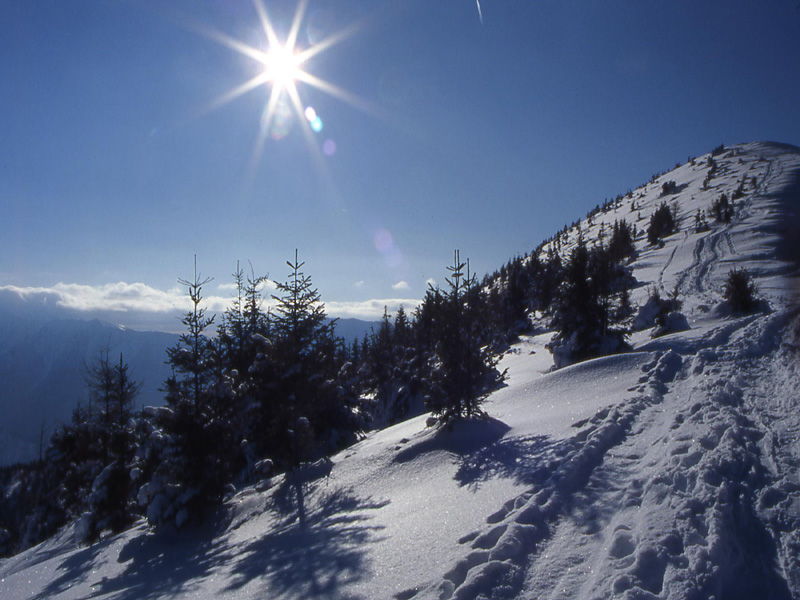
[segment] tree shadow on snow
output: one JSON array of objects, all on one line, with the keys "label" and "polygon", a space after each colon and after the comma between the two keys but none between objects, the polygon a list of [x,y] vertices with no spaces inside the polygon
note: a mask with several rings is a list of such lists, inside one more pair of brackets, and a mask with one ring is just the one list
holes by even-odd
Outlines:
[{"label": "tree shadow on snow", "polygon": [[[49,598],[59,593],[63,593],[77,583],[85,581],[92,572],[95,560],[109,544],[111,540],[105,540],[90,546],[82,548],[75,552],[68,555],[61,563],[57,569],[62,573],[50,582],[35,598],[40,599]],[[41,560],[50,560],[47,556]],[[48,554],[55,555],[56,551]]]},{"label": "tree shadow on snow", "polygon": [[170,597],[183,593],[189,593],[197,586],[202,585],[203,578],[211,573],[215,567],[230,560],[230,552],[222,535],[228,524],[221,510],[218,515],[211,518],[209,523],[198,527],[177,532],[162,532],[141,534],[134,537],[120,550],[118,563],[127,563],[124,572],[112,577],[104,577],[93,585],[94,593],[91,597],[111,595],[116,599],[133,599]]},{"label": "tree shadow on snow", "polygon": [[473,490],[477,490],[482,482],[498,478],[509,478],[520,484],[529,486],[543,483],[553,474],[553,459],[558,463],[571,446],[570,440],[552,440],[549,436],[541,435],[504,439],[460,456],[459,463],[455,478],[461,486],[467,486]]},{"label": "tree shadow on snow", "polygon": [[399,451],[394,458],[394,462],[403,463],[411,461],[424,454],[437,451],[445,451],[458,456],[465,456],[496,444],[511,428],[501,421],[492,417],[483,416],[468,419],[464,418],[455,420],[443,426],[424,431],[417,439],[408,442],[408,446]]},{"label": "tree shadow on snow", "polygon": [[265,587],[272,597],[291,598],[338,598],[356,600],[357,596],[344,594],[342,586],[358,582],[368,568],[365,545],[379,540],[378,534],[382,527],[368,524],[371,515],[367,512],[385,507],[389,502],[360,498],[350,489],[338,489],[332,492],[322,491],[309,498],[317,490],[300,473],[289,474],[273,496],[273,509],[286,517],[283,523],[237,551],[236,563],[232,570],[232,580],[225,592],[237,591],[255,580],[265,579]]}]

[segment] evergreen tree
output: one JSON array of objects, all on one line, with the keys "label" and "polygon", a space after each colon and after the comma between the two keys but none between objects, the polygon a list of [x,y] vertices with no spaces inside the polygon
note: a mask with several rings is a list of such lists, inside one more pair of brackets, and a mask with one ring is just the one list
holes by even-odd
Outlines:
[{"label": "evergreen tree", "polygon": [[361,426],[355,414],[357,399],[352,395],[353,391],[337,385],[336,378],[342,365],[337,361],[338,343],[334,335],[334,321],[327,319],[319,292],[312,286],[311,278],[300,271],[305,263],[299,261],[296,252],[294,262],[287,262],[290,272],[288,282],[276,284],[280,295],[273,296],[277,303],[271,325],[272,346],[271,353],[276,372],[275,401],[273,405],[278,426],[276,436],[284,451],[283,457],[289,466],[295,466],[319,453],[325,453],[337,449],[354,438]]},{"label": "evergreen tree", "polygon": [[180,279],[179,283],[186,287],[193,307],[181,319],[187,331],[180,336],[178,344],[167,350],[168,363],[172,366],[173,372],[165,385],[167,407],[154,413],[155,427],[151,433],[154,439],[144,444],[159,455],[153,475],[139,492],[139,502],[146,507],[149,521],[154,524],[182,527],[187,522],[201,519],[207,509],[220,501],[231,474],[227,469],[229,455],[228,432],[229,423],[221,417],[225,403],[231,397],[229,393],[220,394],[226,387],[223,380],[219,348],[207,334],[207,329],[213,324],[214,317],[207,317],[203,306],[202,289],[211,279],[201,279],[195,266],[195,275],[192,281]]},{"label": "evergreen tree", "polygon": [[723,292],[725,300],[729,303],[734,312],[747,314],[754,312],[758,306],[759,302],[758,295],[758,289],[749,272],[745,269],[739,269],[735,268],[728,272],[725,282]]},{"label": "evergreen tree", "polygon": [[720,197],[712,202],[711,213],[713,214],[716,221],[724,223],[728,223],[731,221],[733,214],[733,206],[729,201],[726,194],[722,193]]},{"label": "evergreen tree", "polygon": [[617,351],[624,346],[624,331],[611,326],[629,315],[629,298],[627,293],[634,281],[628,270],[612,259],[608,250],[600,245],[590,251],[580,237],[564,268],[559,297],[555,301],[551,325],[557,330],[557,334],[548,346],[553,353],[556,366],[561,366],[602,354]]},{"label": "evergreen tree", "polygon": [[647,232],[647,237],[648,241],[651,245],[655,245],[659,244],[662,238],[674,232],[676,228],[676,218],[671,208],[665,203],[661,203],[651,217]]},{"label": "evergreen tree", "polygon": [[436,341],[432,358],[431,389],[427,407],[440,418],[440,422],[447,422],[460,417],[472,418],[481,414],[480,405],[486,392],[503,377],[496,370],[496,359],[492,356],[476,317],[477,286],[475,276],[469,273],[468,262],[462,262],[456,249],[453,264],[447,268],[450,274],[446,281],[449,287],[446,294],[436,291],[429,297],[442,299],[436,309],[438,313],[434,328]]},{"label": "evergreen tree", "polygon": [[615,262],[620,262],[635,255],[635,244],[632,230],[624,218],[621,220],[615,220],[612,230],[612,234],[607,247],[607,251],[611,260]]}]

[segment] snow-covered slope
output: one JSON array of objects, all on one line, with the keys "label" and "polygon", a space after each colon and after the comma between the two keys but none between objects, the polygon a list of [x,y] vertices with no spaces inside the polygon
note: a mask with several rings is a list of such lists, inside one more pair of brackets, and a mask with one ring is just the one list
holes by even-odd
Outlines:
[{"label": "snow-covered slope", "polygon": [[[234,495],[216,521],[199,531],[154,535],[142,524],[90,547],[75,547],[69,531],[0,564],[0,597],[19,598],[448,598],[800,598],[800,397],[800,328],[797,263],[791,262],[800,211],[800,149],[771,143],[736,146],[715,157],[719,171],[704,190],[708,157],[700,157],[634,192],[616,208],[581,225],[587,240],[618,218],[643,221],[661,201],[677,199],[684,219],[679,231],[654,250],[640,236],[634,274],[643,285],[633,302],[643,304],[649,284],[680,293],[691,329],[652,340],[647,330],[633,335],[634,352],[600,358],[551,372],[547,332],[523,338],[501,361],[510,370],[506,386],[493,394],[484,406],[492,419],[465,423],[440,431],[426,428],[424,416],[376,433],[341,454]],[[735,265],[751,271],[772,308],[750,316],[732,316],[721,302],[723,277]],[[692,216],[725,191],[729,196],[746,175],[748,182],[732,222],[695,234]],[[679,192],[662,198],[662,182],[675,180]]]}]

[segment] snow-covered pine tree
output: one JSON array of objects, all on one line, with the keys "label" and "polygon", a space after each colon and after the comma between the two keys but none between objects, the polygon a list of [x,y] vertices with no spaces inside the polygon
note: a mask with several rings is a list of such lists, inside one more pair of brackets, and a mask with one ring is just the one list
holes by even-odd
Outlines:
[{"label": "snow-covered pine tree", "polygon": [[625,348],[625,330],[618,324],[629,316],[627,292],[635,281],[627,268],[614,260],[607,247],[599,245],[589,250],[580,236],[562,271],[562,278],[558,296],[554,299],[551,325],[558,331],[548,346],[553,354],[555,366],[559,367],[599,355],[617,352]]},{"label": "snow-covered pine tree", "polygon": [[155,428],[145,451],[159,453],[155,471],[138,493],[138,502],[145,508],[148,519],[152,524],[181,527],[190,520],[200,519],[207,508],[220,501],[231,474],[227,469],[228,447],[225,441],[230,424],[221,418],[219,391],[225,387],[220,379],[221,375],[219,348],[206,333],[215,317],[206,317],[201,288],[212,280],[201,279],[197,272],[195,259],[195,275],[192,281],[180,279],[179,283],[186,287],[193,307],[181,319],[187,331],[181,336],[177,345],[167,350],[168,362],[174,370],[165,385],[167,407],[154,412]]},{"label": "snow-covered pine tree", "polygon": [[271,356],[276,376],[273,407],[276,425],[276,441],[283,450],[279,458],[291,468],[319,454],[325,454],[353,441],[361,425],[355,411],[357,400],[352,390],[337,384],[337,377],[342,366],[337,359],[339,344],[334,335],[334,320],[328,320],[318,290],[313,287],[310,276],[305,275],[301,270],[305,263],[299,261],[296,251],[294,262],[286,261],[290,271],[288,282],[276,284],[279,294],[272,297],[277,302],[271,322]]},{"label": "snow-covered pine tree", "polygon": [[450,274],[446,279],[449,289],[443,294],[436,290],[428,297],[441,300],[434,310],[434,347],[431,366],[430,391],[428,398],[428,408],[444,423],[462,417],[471,418],[481,415],[480,405],[486,392],[502,378],[496,368],[497,361],[486,344],[476,316],[478,293],[475,276],[469,272],[468,261],[461,262],[459,250],[455,250],[453,265],[446,267]]}]

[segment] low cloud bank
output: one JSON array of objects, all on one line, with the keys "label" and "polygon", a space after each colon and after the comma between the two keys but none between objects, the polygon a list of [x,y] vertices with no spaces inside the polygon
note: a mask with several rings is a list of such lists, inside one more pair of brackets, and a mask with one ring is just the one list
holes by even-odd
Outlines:
[{"label": "low cloud bank", "polygon": [[[143,283],[131,283],[121,282],[95,286],[59,282],[51,287],[34,287],[0,286],[0,311],[30,317],[38,317],[43,320],[50,318],[96,318],[135,329],[144,329],[173,332],[181,330],[180,316],[191,309],[191,302],[184,288],[177,287],[167,290],[160,290]],[[401,305],[409,314],[420,304],[420,300],[391,298],[341,302],[323,302],[329,317],[354,318],[369,321],[379,320],[383,316],[385,306],[391,314],[395,314]],[[232,299],[230,295],[210,295],[204,298],[203,305],[210,314],[221,314],[229,306]],[[265,307],[275,304],[274,300],[267,298],[264,303]],[[269,295],[269,285],[264,294]],[[220,291],[228,291],[220,286]]]}]

